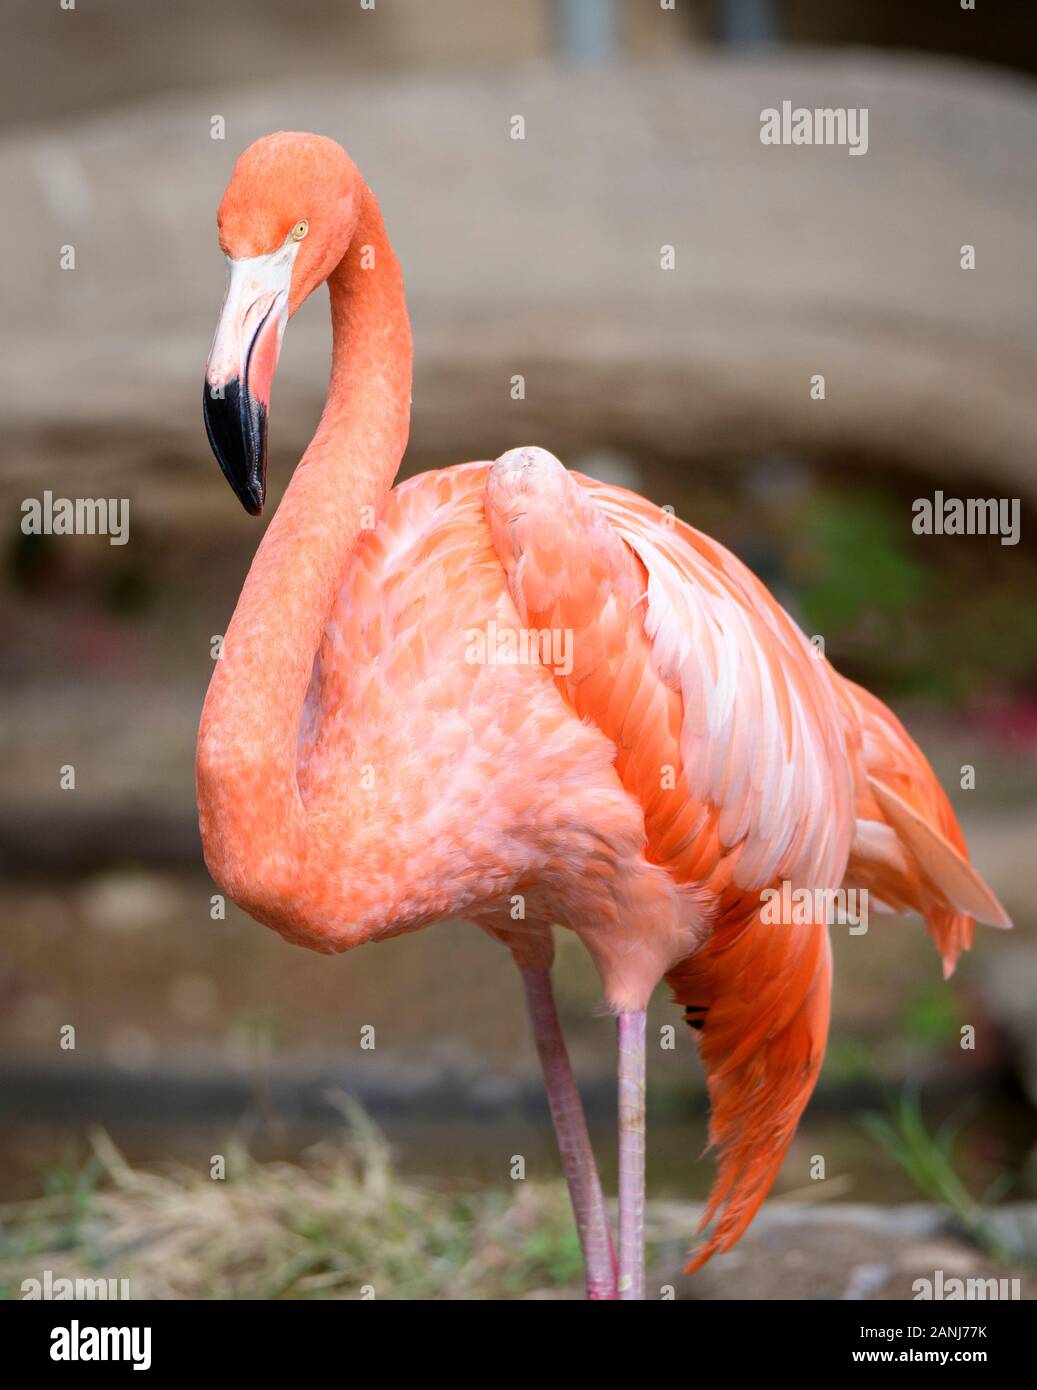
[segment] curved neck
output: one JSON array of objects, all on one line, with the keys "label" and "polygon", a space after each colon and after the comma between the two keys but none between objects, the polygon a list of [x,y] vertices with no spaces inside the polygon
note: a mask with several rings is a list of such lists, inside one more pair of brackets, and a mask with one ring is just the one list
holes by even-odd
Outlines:
[{"label": "curved neck", "polygon": [[328,398],[322,418],[256,554],[226,635],[205,702],[198,741],[197,782],[202,837],[210,870],[237,901],[266,920],[273,914],[258,911],[259,898],[272,895],[257,886],[257,867],[272,859],[299,867],[304,853],[314,852],[312,827],[307,828],[296,776],[296,754],[300,721],[316,652],[347,561],[362,529],[371,526],[393,481],[407,441],[410,409],[412,346],[401,273],[374,196],[365,188],[352,244],[329,279],[334,348]]}]

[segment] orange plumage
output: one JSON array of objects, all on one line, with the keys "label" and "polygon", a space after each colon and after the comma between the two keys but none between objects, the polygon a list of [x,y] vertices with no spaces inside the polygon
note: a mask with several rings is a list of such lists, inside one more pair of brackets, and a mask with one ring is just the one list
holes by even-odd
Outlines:
[{"label": "orange plumage", "polygon": [[[923,912],[949,968],[971,938],[973,916],[1008,925],[998,901],[971,867],[952,811],[920,752],[881,703],[836,675],[753,575],[724,548],[636,495],[569,473],[547,452],[530,448],[391,485],[407,438],[411,343],[400,274],[373,197],[342,150],[317,136],[278,134],[243,155],[220,208],[221,243],[231,262],[230,290],[207,371],[206,421],[217,458],[249,511],[263,506],[268,389],[286,319],[318,283],[329,282],[335,347],[327,408],[247,577],[207,699],[197,746],[200,825],[210,872],[245,909],[295,942],[334,952],[460,915],[502,940],[522,970],[594,1296],[640,1297],[643,1139],[643,1009],[664,977],[694,1024],[706,1070],[719,1172],[706,1215],[715,1228],[691,1268],[739,1238],[775,1177],[822,1064],[829,1016],[830,956],[825,923],[766,921],[761,904],[780,885],[831,893],[845,884],[866,888],[891,909]],[[601,1194],[548,988],[555,925],[574,930],[593,957],[620,1034],[620,1252],[617,1275]]]}]

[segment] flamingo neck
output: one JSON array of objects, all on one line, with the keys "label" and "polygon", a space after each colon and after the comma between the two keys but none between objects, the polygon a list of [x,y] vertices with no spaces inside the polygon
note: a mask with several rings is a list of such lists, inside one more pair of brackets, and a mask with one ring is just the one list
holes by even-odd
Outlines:
[{"label": "flamingo neck", "polygon": [[318,874],[319,837],[308,823],[295,773],[300,721],[316,653],[345,566],[363,529],[371,527],[395,476],[408,438],[412,347],[401,273],[373,195],[366,188],[351,246],[329,279],[334,355],[328,397],[322,418],[257,552],[228,629],[204,707],[198,741],[197,784],[201,832],[209,871],[234,899],[259,919],[284,930],[283,914],[301,911],[297,879],[309,872],[311,883]]}]

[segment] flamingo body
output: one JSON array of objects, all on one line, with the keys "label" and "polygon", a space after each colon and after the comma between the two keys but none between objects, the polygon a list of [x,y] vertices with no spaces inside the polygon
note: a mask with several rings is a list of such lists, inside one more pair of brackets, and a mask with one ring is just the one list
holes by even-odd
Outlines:
[{"label": "flamingo body", "polygon": [[[719,1171],[706,1218],[716,1222],[695,1263],[738,1239],[774,1179],[817,1077],[827,1036],[831,965],[824,921],[769,923],[760,910],[767,889],[867,887],[887,909],[923,912],[949,969],[970,941],[973,916],[1007,926],[1003,909],[969,863],[953,811],[921,753],[882,703],[838,676],[747,568],[724,548],[637,495],[568,472],[551,454],[532,448],[391,484],[407,436],[411,345],[399,273],[374,200],[342,150],[320,137],[279,134],[244,154],[221,207],[221,239],[232,261],[233,322],[217,330],[208,383],[234,385],[206,408],[210,440],[248,510],[261,508],[265,473],[265,414],[284,321],[315,284],[330,283],[335,347],[327,410],[256,557],[229,630],[198,734],[198,792],[203,843],[211,873],[244,908],[294,942],[331,953],[457,916],[475,922],[508,946],[524,975],[581,1232],[598,1265],[590,1285],[609,1284],[611,1245],[576,1096],[545,985],[555,924],[574,930],[596,962],[607,1007],[620,1016],[621,1115],[643,1114],[643,1009],[664,977],[695,1030],[708,1079]],[[640,1290],[622,1255],[638,1231],[640,1197],[622,1187],[620,1289]],[[498,634],[553,634],[537,660],[494,646]],[[249,342],[259,344],[256,389],[249,387]],[[356,249],[375,248],[370,273]],[[644,1160],[633,1146],[628,1175]]]}]

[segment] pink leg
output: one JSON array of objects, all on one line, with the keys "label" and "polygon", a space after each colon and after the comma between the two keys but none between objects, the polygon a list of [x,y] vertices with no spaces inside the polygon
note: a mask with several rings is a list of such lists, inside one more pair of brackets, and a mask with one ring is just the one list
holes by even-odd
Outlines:
[{"label": "pink leg", "polygon": [[619,1268],[618,1291],[620,1300],[644,1300],[644,1203],[645,1181],[645,1053],[646,1011],[641,1011],[619,1014],[617,1022],[619,1060],[618,1075],[619,1156]]},{"label": "pink leg", "polygon": [[579,1095],[560,1026],[548,969],[524,968],[522,974],[537,1050],[541,1063],[563,1167],[568,1184],[584,1260],[588,1299],[596,1300],[616,1298],[616,1261],[600,1182]]}]

